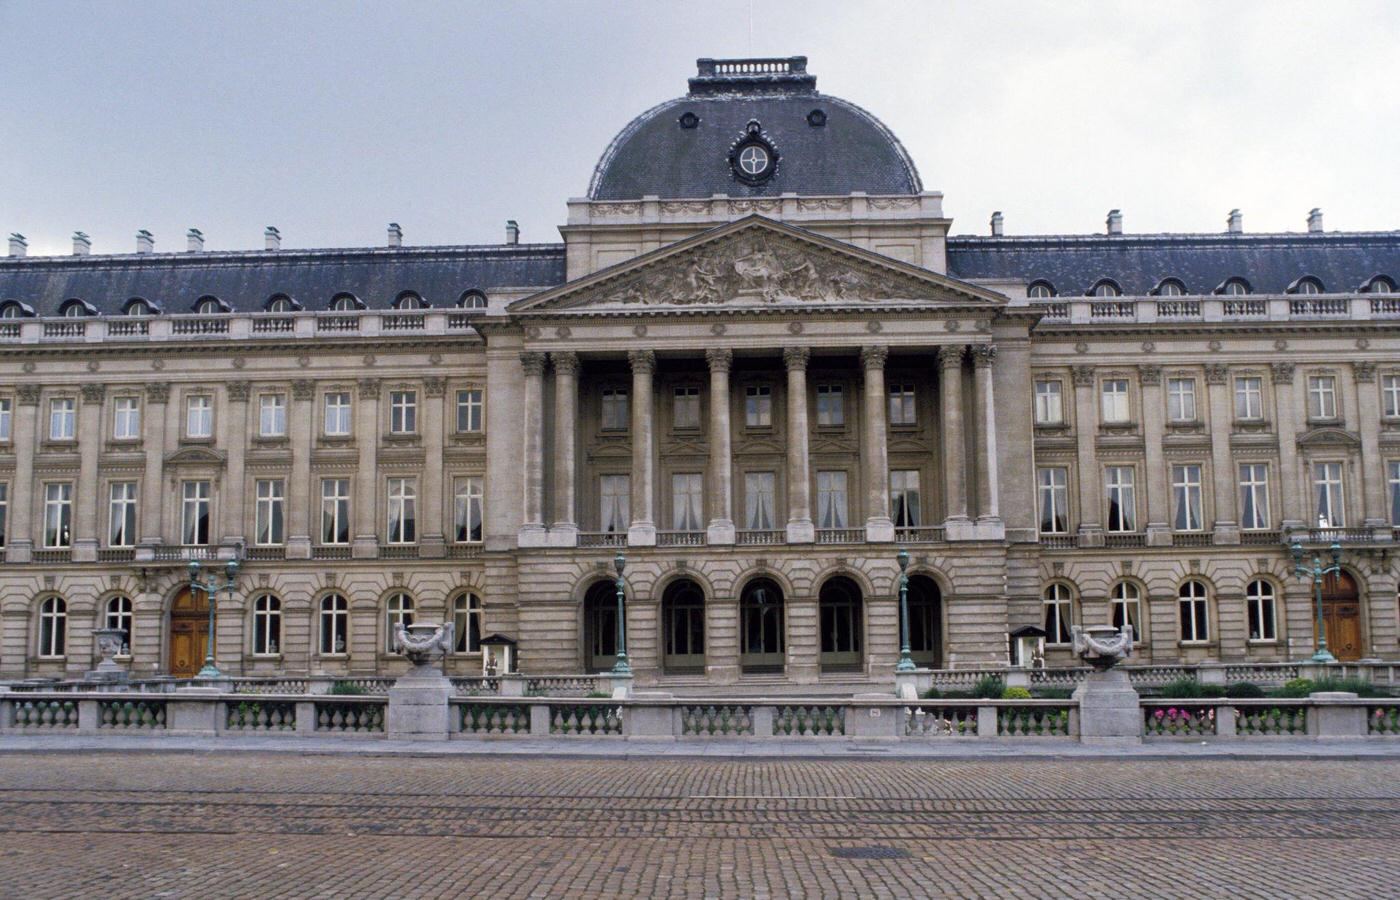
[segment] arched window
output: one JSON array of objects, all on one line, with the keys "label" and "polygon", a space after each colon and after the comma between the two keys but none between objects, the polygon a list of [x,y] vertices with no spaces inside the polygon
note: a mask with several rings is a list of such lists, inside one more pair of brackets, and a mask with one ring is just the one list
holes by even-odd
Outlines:
[{"label": "arched window", "polygon": [[398,625],[402,624],[406,628],[414,623],[414,602],[412,597],[405,593],[395,593],[388,598],[385,605],[385,617],[386,631],[385,651],[391,653],[395,652],[394,637]]},{"label": "arched window", "polygon": [[297,308],[297,304],[289,297],[285,295],[279,294],[270,298],[266,305],[266,311],[273,313],[287,313],[294,312]]},{"label": "arched window", "polygon": [[129,656],[133,626],[133,613],[132,601],[126,596],[114,596],[107,601],[105,611],[105,627],[109,629],[115,629],[123,632],[122,643],[118,656]]},{"label": "arched window", "polygon": [[617,643],[617,607],[615,582],[604,580],[590,586],[584,598],[583,613],[584,666],[587,671],[599,672],[608,670],[616,663]]},{"label": "arched window", "polygon": [[942,664],[942,638],[941,591],[936,581],[927,575],[917,574],[909,577],[908,594],[908,610],[911,657],[917,665],[938,669]]},{"label": "arched window", "polygon": [[784,596],[780,587],[769,578],[758,578],[746,583],[740,598],[740,663],[745,671],[781,671],[784,665],[785,638]]},{"label": "arched window", "polygon": [[859,669],[862,659],[862,639],[863,625],[862,594],[858,585],[847,577],[835,577],[823,584],[819,594],[820,636],[820,649],[819,664],[825,670]]},{"label": "arched window", "polygon": [[353,295],[346,293],[334,295],[331,301],[330,308],[333,311],[353,311],[361,308],[361,304]]},{"label": "arched window", "polygon": [[66,651],[66,630],[67,624],[66,603],[61,597],[49,597],[42,602],[39,614],[39,635],[38,656],[42,658],[59,658],[64,656]]},{"label": "arched window", "polygon": [[1175,278],[1165,278],[1158,285],[1154,292],[1159,296],[1170,297],[1178,297],[1186,294],[1185,286],[1181,281]]},{"label": "arched window", "polygon": [[335,655],[346,654],[348,647],[348,603],[345,598],[337,594],[330,594],[320,601],[319,643],[321,655]]},{"label": "arched window", "polygon": [[1209,613],[1207,589],[1203,583],[1192,580],[1184,583],[1179,590],[1180,637],[1182,642],[1205,642],[1209,640]]},{"label": "arched window", "polygon": [[393,305],[395,309],[402,310],[416,310],[425,308],[427,305],[418,294],[411,292],[403,292],[396,299]]},{"label": "arched window", "polygon": [[0,318],[7,319],[15,319],[20,318],[24,315],[24,311],[21,305],[13,300],[0,306]]},{"label": "arched window", "polygon": [[1288,292],[1290,293],[1306,295],[1314,295],[1323,293],[1324,289],[1322,283],[1317,278],[1310,276],[1306,276],[1297,280],[1290,288]]},{"label": "arched window", "polygon": [[487,298],[483,292],[476,290],[470,290],[463,293],[458,301],[457,306],[464,309],[487,309]]},{"label": "arched window", "polygon": [[1365,288],[1367,293],[1390,294],[1395,293],[1395,282],[1386,276],[1378,276],[1372,278]]},{"label": "arched window", "polygon": [[1063,645],[1070,644],[1072,640],[1071,627],[1073,620],[1073,600],[1071,591],[1066,585],[1057,583],[1049,586],[1043,594],[1043,618],[1047,645]]},{"label": "arched window", "polygon": [[147,300],[139,298],[133,298],[128,301],[124,310],[124,314],[128,316],[149,316],[155,314],[155,309]]},{"label": "arched window", "polygon": [[1249,637],[1250,641],[1272,642],[1277,639],[1275,588],[1272,583],[1263,579],[1257,579],[1249,584],[1246,591]]},{"label": "arched window", "polygon": [[1118,285],[1110,279],[1102,279],[1095,284],[1090,292],[1092,296],[1101,297],[1115,297],[1120,296],[1122,292]]},{"label": "arched window", "polygon": [[227,310],[223,303],[217,298],[210,296],[200,298],[196,303],[194,309],[197,314],[206,315],[212,315],[221,313]]},{"label": "arched window", "polygon": [[454,653],[467,654],[480,652],[480,641],[482,634],[482,602],[475,594],[468,592],[459,595],[453,600],[452,609],[455,638]]},{"label": "arched window", "polygon": [[1229,278],[1215,291],[1220,294],[1235,296],[1248,295],[1251,291],[1250,286],[1243,279],[1237,278]]},{"label": "arched window", "polygon": [[1141,598],[1139,589],[1133,582],[1119,582],[1113,588],[1110,595],[1111,613],[1111,625],[1120,632],[1125,624],[1132,626],[1135,643],[1141,642],[1144,638],[1141,614]]},{"label": "arched window", "polygon": [[1033,281],[1028,288],[1028,297],[1031,299],[1047,299],[1055,296],[1056,292],[1052,284],[1047,281]]},{"label": "arched window", "polygon": [[255,599],[253,606],[253,647],[252,651],[254,655],[279,655],[282,640],[282,605],[278,598],[270,594],[263,594]]},{"label": "arched window", "polygon": [[667,586],[662,599],[662,615],[664,638],[664,665],[667,671],[675,673],[703,672],[705,663],[705,597],[699,585],[688,579],[681,579]]},{"label": "arched window", "polygon": [[60,310],[60,316],[67,318],[78,318],[83,317],[89,314],[88,306],[80,299],[70,299],[64,303]]}]

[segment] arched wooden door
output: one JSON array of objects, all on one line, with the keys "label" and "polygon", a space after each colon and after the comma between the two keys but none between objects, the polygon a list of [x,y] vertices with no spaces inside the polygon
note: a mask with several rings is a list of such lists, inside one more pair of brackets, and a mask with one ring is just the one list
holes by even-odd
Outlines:
[{"label": "arched wooden door", "polygon": [[1344,572],[1325,576],[1322,587],[1323,618],[1328,649],[1339,660],[1358,660],[1363,654],[1359,593],[1355,580],[1348,574]]},{"label": "arched wooden door", "polygon": [[208,621],[209,609],[207,596],[202,592],[195,594],[185,587],[175,598],[170,608],[168,636],[168,673],[177,677],[193,677],[202,666],[208,649]]}]

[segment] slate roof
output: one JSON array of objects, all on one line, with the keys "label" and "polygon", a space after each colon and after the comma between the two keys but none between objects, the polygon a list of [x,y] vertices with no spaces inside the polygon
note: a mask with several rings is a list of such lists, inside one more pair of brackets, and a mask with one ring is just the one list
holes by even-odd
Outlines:
[{"label": "slate roof", "polygon": [[565,258],[563,244],[510,245],[259,252],[212,252],[74,257],[0,258],[0,303],[15,300],[33,307],[38,315],[57,315],[65,301],[77,297],[93,305],[100,314],[117,315],[131,297],[142,297],[167,314],[191,312],[199,297],[214,296],[237,312],[261,311],[271,296],[286,293],[306,310],[327,310],[334,295],[348,291],[369,308],[389,308],[402,291],[414,291],[435,307],[453,307],[465,291],[477,290],[489,295],[499,288],[544,288],[565,280]]},{"label": "slate roof", "polygon": [[1400,232],[1244,234],[1074,235],[981,237],[977,236],[950,236],[947,247],[948,274],[965,279],[1015,278],[1027,281],[1046,280],[1060,295],[1084,295],[1102,278],[1112,278],[1127,295],[1148,295],[1165,277],[1180,279],[1189,294],[1209,294],[1229,278],[1243,278],[1253,293],[1282,293],[1304,275],[1319,278],[1325,292],[1354,292],[1376,275],[1385,275],[1394,283],[1400,282]]},{"label": "slate roof", "polygon": [[[742,76],[705,75],[714,71],[714,60],[699,60],[701,75],[690,80],[690,93],[647,110],[626,126],[606,149],[594,171],[588,194],[593,200],[634,200],[650,194],[665,198],[707,198],[717,193],[738,196],[775,196],[788,192],[804,195],[844,195],[859,191],[879,195],[920,193],[922,187],[917,170],[897,138],[879,119],[853,103],[815,91],[815,77],[805,72],[805,57],[782,61],[795,67],[791,74]],[[744,135],[747,122],[756,119],[779,154],[776,173],[759,185],[746,185],[734,177],[728,158],[731,146]],[[825,113],[825,125],[810,125],[808,116],[814,109]],[[679,119],[688,112],[699,118],[694,128],[682,128]]]}]

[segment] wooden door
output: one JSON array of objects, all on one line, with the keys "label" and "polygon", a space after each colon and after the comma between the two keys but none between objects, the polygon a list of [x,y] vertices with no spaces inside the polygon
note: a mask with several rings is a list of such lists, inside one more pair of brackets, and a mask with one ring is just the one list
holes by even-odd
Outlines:
[{"label": "wooden door", "polygon": [[1322,591],[1324,629],[1329,651],[1339,660],[1347,661],[1360,659],[1364,651],[1361,630],[1359,592],[1353,579],[1345,573],[1327,576],[1324,580]]},{"label": "wooden door", "polygon": [[196,599],[187,588],[173,601],[170,616],[168,659],[168,673],[177,677],[193,677],[203,665],[208,649],[208,607],[206,598],[201,594]]}]

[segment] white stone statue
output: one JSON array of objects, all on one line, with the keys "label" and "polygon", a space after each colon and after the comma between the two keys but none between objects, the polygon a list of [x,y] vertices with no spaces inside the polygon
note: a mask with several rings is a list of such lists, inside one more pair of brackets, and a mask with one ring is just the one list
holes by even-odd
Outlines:
[{"label": "white stone statue", "polygon": [[1096,669],[1103,670],[1111,668],[1131,655],[1133,643],[1133,629],[1131,624],[1125,624],[1122,631],[1115,631],[1111,626],[1103,625],[1082,628],[1078,626],[1072,626],[1073,651]]}]

